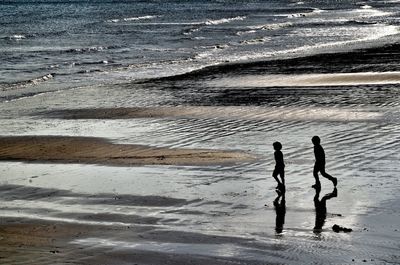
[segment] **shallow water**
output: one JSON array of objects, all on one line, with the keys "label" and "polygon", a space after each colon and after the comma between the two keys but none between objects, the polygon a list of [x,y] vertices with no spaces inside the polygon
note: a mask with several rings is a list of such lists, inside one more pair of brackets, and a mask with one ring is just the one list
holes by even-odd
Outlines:
[{"label": "shallow water", "polygon": [[[137,225],[154,226],[160,231],[187,232],[203,235],[233,237],[232,243],[215,246],[212,242],[200,245],[157,239],[133,243],[129,241],[103,237],[78,239],[72,244],[131,250],[239,259],[242,263],[263,261],[293,264],[304,261],[342,263],[366,257],[382,263],[396,260],[395,251],[398,236],[396,222],[382,228],[373,216],[377,213],[393,216],[382,220],[396,220],[400,213],[394,208],[385,205],[398,202],[399,170],[397,166],[400,129],[396,117],[399,110],[397,86],[342,87],[333,91],[329,88],[302,88],[298,94],[289,88],[280,88],[281,96],[273,95],[274,100],[269,102],[268,88],[254,90],[254,97],[265,98],[254,106],[248,101],[237,106],[218,104],[216,109],[210,106],[214,99],[208,96],[209,88],[193,90],[181,88],[178,101],[196,100],[195,105],[205,105],[185,116],[165,118],[65,120],[46,116],[41,110],[66,109],[74,107],[155,106],[175,102],[165,82],[162,89],[157,89],[157,83],[149,92],[150,98],[142,97],[146,88],[138,84],[116,87],[91,87],[39,95],[3,104],[6,115],[2,119],[1,135],[61,135],[106,137],[115,142],[186,148],[211,148],[227,150],[241,150],[258,156],[257,162],[218,166],[167,166],[113,167],[97,165],[30,164],[11,162],[0,163],[3,190],[1,216],[6,217],[18,217],[94,225],[116,226],[120,227]],[[327,218],[321,233],[314,233],[315,216],[312,168],[313,156],[311,137],[316,133],[320,136],[327,155],[327,171],[339,179],[338,196],[327,201]],[[271,143],[277,140],[283,143],[287,177],[286,212],[282,235],[275,232],[276,213],[272,202],[276,197],[274,190],[276,184],[270,175],[274,166]],[[336,234],[330,228],[334,224],[354,228],[352,234]],[[239,103],[246,94],[225,90],[226,97]],[[322,178],[323,189],[319,198],[332,191],[332,184]],[[351,111],[359,114],[341,116],[336,113]],[[362,231],[364,227],[376,227],[374,233]],[[270,114],[274,112],[287,113],[282,116]],[[174,80],[174,90],[180,84]],[[239,238],[251,241],[245,244]]]},{"label": "shallow water", "polygon": [[329,1],[319,2],[288,1],[284,0],[240,2],[236,1],[129,1],[123,0],[69,1],[9,0],[0,2],[0,58],[2,62],[0,69],[0,89],[7,90],[8,98],[47,91],[87,85],[124,82],[137,79],[176,75],[213,65],[229,62],[256,61],[295,57],[324,52],[346,51],[397,42],[399,34],[399,4],[395,2],[369,1],[365,2],[343,1],[339,3]]}]

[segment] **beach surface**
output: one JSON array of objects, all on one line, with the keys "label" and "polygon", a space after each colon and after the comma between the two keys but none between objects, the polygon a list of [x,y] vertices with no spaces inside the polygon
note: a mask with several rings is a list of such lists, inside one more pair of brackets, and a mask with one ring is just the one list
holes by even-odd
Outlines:
[{"label": "beach surface", "polygon": [[[225,74],[221,83],[205,71],[204,75],[131,83],[110,87],[86,87],[42,94],[4,103],[0,143],[1,200],[0,259],[3,264],[294,264],[398,264],[400,231],[399,184],[399,166],[400,128],[398,124],[400,95],[397,84],[373,84],[314,86],[303,85],[295,87],[238,86],[238,76],[230,80]],[[320,135],[327,159],[326,171],[338,178],[337,190],[333,190],[332,183],[321,177],[322,189],[319,193],[310,186],[315,182],[312,173],[314,160],[311,139],[316,134]],[[274,141],[282,142],[286,168],[286,194],[283,202],[275,192],[276,183],[271,176],[274,165],[272,145]],[[346,233],[331,230],[334,224],[353,230]],[[98,102],[105,96],[108,100],[99,106]]]}]

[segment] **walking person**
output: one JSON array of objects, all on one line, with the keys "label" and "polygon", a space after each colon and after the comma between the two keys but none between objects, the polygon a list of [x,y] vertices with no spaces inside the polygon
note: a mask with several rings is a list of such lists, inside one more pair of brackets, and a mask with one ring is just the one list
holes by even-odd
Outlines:
[{"label": "walking person", "polygon": [[315,163],[313,173],[316,183],[311,187],[316,188],[320,188],[321,186],[318,174],[318,172],[320,172],[322,176],[332,181],[333,185],[336,187],[337,183],[337,179],[334,177],[325,172],[325,153],[323,148],[320,143],[321,141],[319,137],[318,136],[314,136],[313,138],[312,136],[312,142],[314,145]]},{"label": "walking person", "polygon": [[[275,167],[275,168],[272,175],[277,182],[278,184],[279,185],[275,188],[284,192],[285,190],[285,181],[284,170],[285,166],[283,157],[283,153],[281,152],[282,146],[283,145],[279,142],[274,142],[273,145],[274,151],[275,149],[274,156],[276,162]],[[280,176],[281,180],[279,180],[278,175]]]}]

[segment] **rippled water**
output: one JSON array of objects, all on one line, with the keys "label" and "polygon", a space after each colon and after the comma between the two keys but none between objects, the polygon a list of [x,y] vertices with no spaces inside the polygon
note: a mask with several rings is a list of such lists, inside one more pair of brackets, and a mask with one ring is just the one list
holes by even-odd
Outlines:
[{"label": "rippled water", "polygon": [[216,64],[253,60],[264,60],[270,58],[292,57],[325,51],[346,50],[391,42],[398,36],[398,21],[399,5],[395,2],[370,1],[364,2],[342,1],[338,3],[334,2],[256,1],[245,2],[225,1],[70,1],[9,0],[0,2],[0,58],[2,62],[0,69],[0,87],[14,91],[18,88],[29,86],[29,92],[35,92],[33,86],[45,86],[44,90],[91,84],[118,82],[135,79],[174,75]]}]

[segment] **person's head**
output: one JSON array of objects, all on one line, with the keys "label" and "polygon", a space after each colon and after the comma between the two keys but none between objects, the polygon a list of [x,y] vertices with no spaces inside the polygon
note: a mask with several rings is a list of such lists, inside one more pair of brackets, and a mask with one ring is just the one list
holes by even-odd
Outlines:
[{"label": "person's head", "polygon": [[313,136],[312,139],[312,143],[315,145],[319,145],[321,140],[320,139],[318,136]]},{"label": "person's head", "polygon": [[273,144],[274,150],[277,150],[278,151],[282,149],[282,144],[279,142],[274,142]]}]

